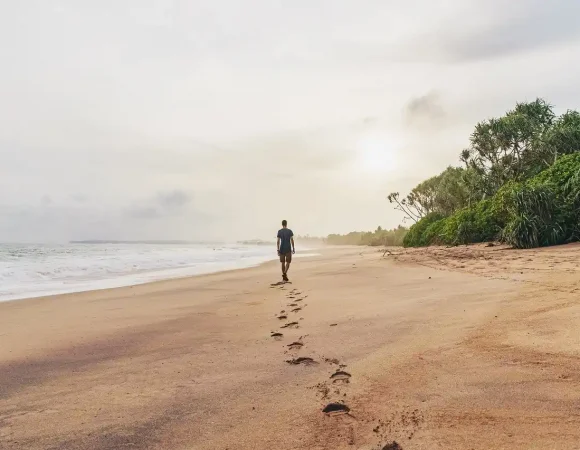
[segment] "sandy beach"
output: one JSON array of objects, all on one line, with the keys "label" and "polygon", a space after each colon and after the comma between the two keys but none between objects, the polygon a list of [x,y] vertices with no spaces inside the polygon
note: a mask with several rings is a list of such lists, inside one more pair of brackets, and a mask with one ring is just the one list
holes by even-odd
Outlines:
[{"label": "sandy beach", "polygon": [[[579,449],[580,433],[580,244],[527,251],[481,246],[411,250],[393,249],[385,255],[372,248],[325,249],[320,256],[295,260],[291,272],[291,284],[277,285],[279,268],[276,262],[255,268],[116,289],[0,303],[0,449],[181,449],[220,450],[361,449]],[[331,404],[340,411],[328,415],[321,410]]]}]

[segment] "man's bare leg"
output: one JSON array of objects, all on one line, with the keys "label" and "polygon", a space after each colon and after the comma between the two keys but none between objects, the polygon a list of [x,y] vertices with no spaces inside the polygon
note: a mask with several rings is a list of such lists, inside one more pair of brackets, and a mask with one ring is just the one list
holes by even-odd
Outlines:
[{"label": "man's bare leg", "polygon": [[281,262],[281,265],[282,275],[285,275],[286,274],[285,263],[283,262]]},{"label": "man's bare leg", "polygon": [[287,262],[285,266],[285,272],[283,273],[287,274],[290,266],[290,262]]}]

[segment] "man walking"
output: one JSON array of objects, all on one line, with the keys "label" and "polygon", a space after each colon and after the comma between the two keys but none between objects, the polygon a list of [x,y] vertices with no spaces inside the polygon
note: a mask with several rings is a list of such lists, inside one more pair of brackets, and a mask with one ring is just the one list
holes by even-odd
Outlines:
[{"label": "man walking", "polygon": [[277,236],[277,249],[281,264],[282,272],[282,277],[284,281],[288,281],[288,277],[287,274],[292,260],[292,256],[295,252],[295,248],[293,236],[293,232],[287,226],[287,221],[283,219],[282,224],[282,229],[279,230]]}]

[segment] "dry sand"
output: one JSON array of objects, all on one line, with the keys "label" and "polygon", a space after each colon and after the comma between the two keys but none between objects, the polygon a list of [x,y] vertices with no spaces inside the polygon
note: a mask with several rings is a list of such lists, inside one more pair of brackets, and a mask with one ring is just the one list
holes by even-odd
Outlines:
[{"label": "dry sand", "polygon": [[[270,286],[278,280],[278,266],[272,263],[252,269],[116,289],[0,304],[0,449],[282,449],[580,449],[580,245],[529,251],[512,251],[499,246],[404,251],[399,249],[385,256],[372,249],[325,250],[321,256],[295,261],[291,272],[293,284]],[[324,414],[321,409],[334,402],[348,406],[350,414]]]}]

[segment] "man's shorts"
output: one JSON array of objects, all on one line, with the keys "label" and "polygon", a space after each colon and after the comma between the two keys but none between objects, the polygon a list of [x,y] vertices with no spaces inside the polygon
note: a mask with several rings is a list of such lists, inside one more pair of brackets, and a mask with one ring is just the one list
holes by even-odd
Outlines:
[{"label": "man's shorts", "polygon": [[293,253],[289,252],[284,254],[282,253],[280,253],[280,262],[285,263],[291,263],[292,259],[292,254]]}]

